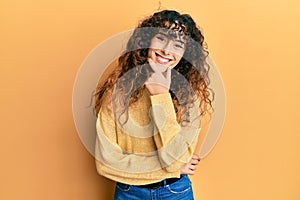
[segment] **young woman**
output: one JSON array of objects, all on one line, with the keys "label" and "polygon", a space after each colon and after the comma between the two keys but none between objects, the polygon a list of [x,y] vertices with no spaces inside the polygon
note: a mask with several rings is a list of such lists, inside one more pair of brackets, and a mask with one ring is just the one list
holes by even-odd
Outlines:
[{"label": "young woman", "polygon": [[209,81],[208,73],[209,67],[205,60],[208,54],[204,47],[204,37],[192,18],[188,15],[169,10],[165,10],[155,13],[142,21],[132,34],[127,44],[126,51],[120,56],[117,66],[107,80],[97,86],[95,97],[95,108],[97,116],[96,165],[98,173],[117,182],[115,193],[115,199],[128,199],[132,200],[139,199],[193,199],[192,187],[188,175],[193,175],[200,160],[194,152],[200,130],[200,118],[211,111],[212,90],[208,89]]}]

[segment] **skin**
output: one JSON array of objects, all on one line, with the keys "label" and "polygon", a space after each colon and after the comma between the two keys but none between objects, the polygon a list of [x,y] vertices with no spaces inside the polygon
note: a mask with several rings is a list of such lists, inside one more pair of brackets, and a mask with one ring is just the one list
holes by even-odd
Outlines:
[{"label": "skin", "polygon": [[169,38],[167,34],[168,33],[160,32],[154,36],[151,41],[150,45],[150,49],[148,53],[149,58],[151,58],[153,62],[159,65],[163,66],[161,70],[165,70],[164,66],[165,67],[172,68],[176,66],[178,64],[182,57],[184,53],[185,49],[185,41],[178,36],[176,37],[178,38]]},{"label": "skin", "polygon": [[[184,53],[185,49],[185,45],[184,41],[180,40],[179,37],[172,39],[168,38],[167,34],[163,33],[159,33],[154,36],[151,42],[148,54],[148,61],[150,65],[154,72],[151,76],[146,82],[145,84],[151,95],[155,95],[167,93],[169,92],[171,81],[171,69],[175,67],[180,61]],[[200,163],[200,158],[198,155],[194,154],[188,163],[185,164],[180,170],[180,174],[186,174],[191,175],[195,174],[196,166]]]},{"label": "skin", "polygon": [[185,48],[185,43],[179,36],[176,38],[170,39],[167,33],[163,32],[160,32],[154,36],[151,41],[148,54],[148,61],[154,72],[150,78],[145,84],[149,91],[152,95],[168,93],[171,81],[171,69],[175,67],[179,62],[184,54]]},{"label": "skin", "polygon": [[198,155],[194,154],[189,162],[187,163],[180,169],[180,173],[183,174],[194,175],[195,173],[196,167],[199,163],[200,161],[200,157]]}]

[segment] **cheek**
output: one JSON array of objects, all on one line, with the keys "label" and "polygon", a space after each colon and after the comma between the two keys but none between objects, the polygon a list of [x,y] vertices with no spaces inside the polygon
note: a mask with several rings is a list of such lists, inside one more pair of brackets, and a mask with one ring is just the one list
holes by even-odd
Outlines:
[{"label": "cheek", "polygon": [[152,39],[150,43],[150,44],[149,48],[156,49],[160,49],[162,47],[161,43],[158,42],[154,39]]},{"label": "cheek", "polygon": [[173,55],[176,60],[180,60],[183,56],[185,52],[185,50],[183,49],[176,49],[175,51],[174,49]]},{"label": "cheek", "polygon": [[149,49],[148,52],[148,57],[152,57],[153,53],[153,49]]},{"label": "cheek", "polygon": [[172,68],[176,66],[180,61],[182,57],[181,56],[178,56],[174,57],[174,62],[170,65],[172,65]]},{"label": "cheek", "polygon": [[180,59],[181,61],[182,56],[177,56],[179,55],[175,56],[176,63],[179,63]]}]

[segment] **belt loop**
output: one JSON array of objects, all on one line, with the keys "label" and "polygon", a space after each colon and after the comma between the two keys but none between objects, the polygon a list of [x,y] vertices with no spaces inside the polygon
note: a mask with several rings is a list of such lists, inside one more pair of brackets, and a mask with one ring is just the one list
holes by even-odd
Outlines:
[{"label": "belt loop", "polygon": [[163,186],[166,186],[167,184],[166,179],[164,179],[163,182]]}]

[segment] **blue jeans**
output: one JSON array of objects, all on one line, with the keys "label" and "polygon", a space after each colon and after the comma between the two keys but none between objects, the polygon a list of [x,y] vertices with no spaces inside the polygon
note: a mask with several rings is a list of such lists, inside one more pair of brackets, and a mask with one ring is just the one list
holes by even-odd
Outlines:
[{"label": "blue jeans", "polygon": [[194,200],[191,182],[187,175],[183,175],[179,180],[171,184],[162,186],[156,189],[151,189],[139,187],[137,186],[120,183],[117,183],[115,191],[115,195],[114,199],[117,200]]}]

